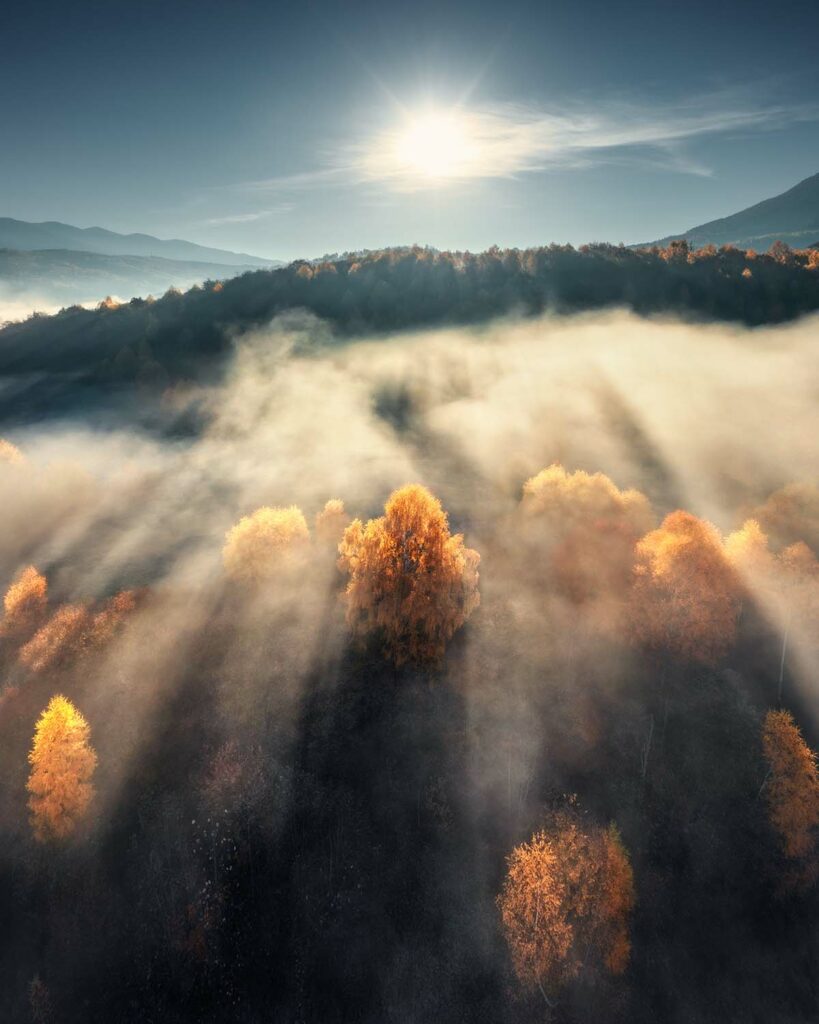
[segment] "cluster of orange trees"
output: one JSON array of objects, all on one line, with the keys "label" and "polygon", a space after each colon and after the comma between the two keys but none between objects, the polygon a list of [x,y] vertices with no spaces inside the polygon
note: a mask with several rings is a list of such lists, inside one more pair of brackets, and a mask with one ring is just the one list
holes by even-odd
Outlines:
[{"label": "cluster of orange trees", "polygon": [[[786,633],[799,618],[814,621],[819,587],[819,567],[811,550],[802,543],[773,552],[759,524],[752,519],[725,539],[713,525],[684,510],[673,511],[657,527],[649,502],[639,491],[618,489],[604,474],[572,473],[555,464],[525,482],[517,522],[526,564],[534,552],[548,563],[553,587],[570,603],[606,609],[595,621],[656,658],[715,664],[734,641],[742,603],[751,598],[766,607]],[[342,595],[350,634],[363,641],[373,639],[390,661],[433,667],[442,661],[448,643],[479,606],[479,554],[452,532],[442,503],[423,486],[413,484],[394,491],[378,518],[350,521],[341,500],[331,499],[315,519],[315,542],[338,552],[338,568],[346,580]],[[514,969],[522,986],[539,990],[550,1005],[561,987],[590,964],[615,975],[626,969],[630,949],[629,924],[636,897],[630,858],[615,826],[590,825],[574,807],[554,815],[510,854],[498,906]],[[96,762],[88,723],[69,700],[56,694],[36,723],[28,785],[32,827],[38,841],[69,837],[90,811]],[[15,578],[5,596],[2,635],[18,644],[18,662],[35,673],[109,640],[136,605],[136,595],[126,591],[101,604],[62,605],[50,613],[46,578],[30,565]],[[769,772],[762,789],[771,825],[799,884],[816,880],[819,779],[815,758],[787,710],[768,712],[761,737]],[[258,587],[301,565],[312,539],[303,512],[295,507],[262,507],[239,521],[225,536],[223,568],[235,585]]]}]

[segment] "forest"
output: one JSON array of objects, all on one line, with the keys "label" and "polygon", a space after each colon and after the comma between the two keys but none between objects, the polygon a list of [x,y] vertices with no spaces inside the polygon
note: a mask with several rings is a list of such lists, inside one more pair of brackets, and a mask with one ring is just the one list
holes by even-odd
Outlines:
[{"label": "forest", "polygon": [[160,400],[170,386],[219,378],[233,354],[233,339],[295,309],[308,312],[326,324],[333,338],[351,338],[448,325],[477,325],[494,318],[573,314],[608,309],[629,309],[643,316],[673,316],[692,321],[721,321],[753,326],[786,322],[819,309],[819,249],[794,250],[778,242],[765,254],[728,247],[694,249],[681,239],[664,248],[634,249],[607,244],[551,246],[525,250],[493,248],[481,254],[440,252],[416,247],[329,256],[319,261],[296,261],[283,268],[248,272],[231,279],[123,303],[107,298],[96,311],[72,306],[53,316],[34,315],[0,330],[0,377],[8,378],[1,419],[36,419],[81,409],[83,414],[110,409],[121,418],[130,402],[131,414],[165,429],[186,433],[196,428],[189,418],[177,423]]},{"label": "forest", "polygon": [[815,462],[819,251],[697,251],[675,244],[653,252],[602,246],[460,254],[405,249],[299,263],[149,300],[35,317],[0,331],[0,594],[0,985],[4,1021],[385,1024],[815,1021],[819,980],[819,720],[819,486]]}]

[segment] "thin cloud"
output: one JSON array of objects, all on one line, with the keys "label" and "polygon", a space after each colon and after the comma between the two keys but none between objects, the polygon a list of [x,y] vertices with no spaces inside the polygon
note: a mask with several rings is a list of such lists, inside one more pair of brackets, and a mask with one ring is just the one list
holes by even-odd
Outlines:
[{"label": "thin cloud", "polygon": [[277,212],[286,212],[293,207],[289,204],[282,204],[273,209],[266,209],[258,211],[214,217],[198,222],[202,226],[212,226],[210,227],[255,222],[266,218]]}]

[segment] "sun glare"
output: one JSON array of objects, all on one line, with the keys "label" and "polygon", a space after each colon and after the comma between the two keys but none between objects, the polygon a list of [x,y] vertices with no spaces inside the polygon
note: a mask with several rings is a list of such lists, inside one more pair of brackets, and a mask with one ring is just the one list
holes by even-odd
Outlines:
[{"label": "sun glare", "polygon": [[430,111],[410,118],[404,130],[397,136],[393,155],[399,171],[405,175],[434,180],[441,180],[463,176],[478,157],[478,142],[471,136],[467,121],[453,112]]}]

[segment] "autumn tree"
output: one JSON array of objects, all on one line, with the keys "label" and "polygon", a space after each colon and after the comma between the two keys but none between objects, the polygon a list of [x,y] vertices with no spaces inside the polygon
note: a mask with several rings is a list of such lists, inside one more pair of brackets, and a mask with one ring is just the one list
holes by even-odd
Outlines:
[{"label": "autumn tree", "polygon": [[30,633],[45,614],[47,606],[47,580],[34,566],[28,566],[19,572],[6,592],[4,599],[4,616],[0,630],[4,634],[18,636]]},{"label": "autumn tree", "polygon": [[811,549],[804,542],[797,542],[784,549],[779,555],[777,561],[782,577],[783,601],[786,607],[787,624],[793,622],[807,641],[814,645],[819,637],[817,626],[819,619],[819,562]]},{"label": "autumn tree", "polygon": [[770,771],[765,787],[769,820],[780,838],[785,856],[800,863],[799,876],[806,881],[816,875],[817,830],[819,823],[819,777],[815,755],[806,744],[790,713],[783,710],[767,712],[763,729],[763,748]]},{"label": "autumn tree", "polygon": [[713,665],[723,656],[734,640],[741,593],[741,582],[725,553],[721,537],[715,527],[690,513],[679,510],[668,515],[659,528],[647,534],[636,545],[633,589],[629,612],[629,629],[633,638],[647,649]]},{"label": "autumn tree", "polygon": [[527,537],[545,548],[555,580],[564,594],[578,603],[601,594],[622,591],[628,586],[632,566],[634,543],[654,524],[650,503],[641,492],[633,489],[621,490],[604,473],[568,472],[559,464],[553,464],[524,483],[521,505]]},{"label": "autumn tree", "polygon": [[18,652],[19,661],[26,667],[36,672],[40,672],[51,667],[64,658],[75,653],[79,645],[84,631],[88,628],[90,619],[88,607],[83,603],[61,605],[45,623]]},{"label": "autumn tree", "polygon": [[746,521],[740,529],[726,537],[725,547],[728,558],[740,573],[747,588],[774,620],[781,631],[782,639],[778,685],[778,698],[781,702],[788,642],[793,631],[803,643],[815,646],[819,638],[816,624],[819,619],[819,563],[810,548],[802,542],[791,544],[775,555],[770,549],[768,537],[755,519]]},{"label": "autumn tree", "polygon": [[223,554],[224,565],[227,573],[232,579],[248,581],[259,581],[269,577],[292,553],[302,547],[309,539],[308,527],[301,510],[295,506],[286,508],[265,506],[242,518],[227,534]]},{"label": "autumn tree", "polygon": [[316,515],[315,524],[315,535],[318,542],[337,545],[350,521],[345,509],[344,502],[339,499],[329,499],[321,511]]},{"label": "autumn tree", "polygon": [[583,829],[576,817],[561,813],[550,825],[513,850],[507,861],[507,873],[498,900],[503,932],[508,945],[515,973],[524,988],[538,988],[550,1005],[561,987],[593,963],[614,975],[624,972],[630,955],[629,925],[635,897],[632,868],[616,827]]},{"label": "autumn tree", "polygon": [[105,602],[102,607],[92,613],[89,621],[80,638],[80,644],[86,650],[101,649],[113,638],[128,616],[133,613],[137,605],[137,592],[127,589],[116,594]]},{"label": "autumn tree", "polygon": [[731,563],[751,585],[766,578],[774,571],[775,559],[769,547],[769,539],[756,519],[747,519],[739,529],[731,533],[726,537],[724,545],[726,555]]},{"label": "autumn tree", "polygon": [[16,465],[22,464],[25,460],[25,458],[20,450],[12,443],[0,437],[0,464],[4,463]]},{"label": "autumn tree", "polygon": [[96,754],[90,744],[90,728],[84,717],[70,701],[61,695],[55,695],[36,723],[33,746],[28,758],[31,768],[27,784],[31,822],[35,837],[40,842],[65,838],[70,835],[85,816],[94,793],[92,779],[97,763]]},{"label": "autumn tree", "polygon": [[136,608],[136,592],[123,590],[99,606],[89,603],[64,604],[58,607],[50,617],[19,650],[18,657],[23,665],[37,672],[43,671],[59,663],[103,647],[112,639],[126,618]]},{"label": "autumn tree", "polygon": [[438,499],[421,485],[408,485],[393,492],[385,506],[385,515],[364,524],[356,519],[347,527],[339,547],[339,568],[349,576],[344,596],[347,609],[347,620],[354,633],[362,637],[374,633],[383,637],[385,653],[399,665],[409,660],[422,664],[436,663],[443,657],[447,641],[464,624],[479,603],[478,553],[464,546],[463,536],[450,534],[447,515]]},{"label": "autumn tree", "polygon": [[804,541],[814,550],[819,550],[819,486],[810,482],[792,482],[770,494],[764,503],[751,510],[751,516],[769,536],[774,547],[778,549],[799,541]]}]

